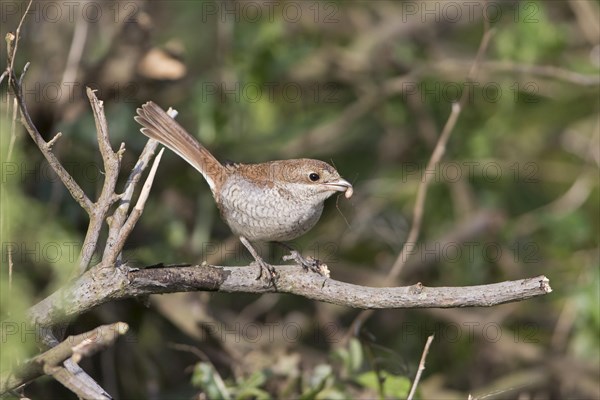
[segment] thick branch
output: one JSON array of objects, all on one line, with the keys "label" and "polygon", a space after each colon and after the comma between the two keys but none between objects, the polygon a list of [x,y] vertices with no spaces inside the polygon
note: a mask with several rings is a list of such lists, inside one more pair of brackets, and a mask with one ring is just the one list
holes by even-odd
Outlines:
[{"label": "thick branch", "polygon": [[255,266],[235,267],[216,267],[207,265],[178,267],[148,268],[129,272],[126,266],[116,269],[109,265],[93,268],[66,287],[54,293],[30,309],[28,313],[30,321],[44,326],[55,324],[66,318],[71,318],[109,301],[155,294],[192,291],[206,291],[256,293],[287,293],[299,295],[311,299],[361,309],[426,308],[439,308],[489,306],[526,299],[546,294],[551,291],[548,279],[543,276],[527,279],[467,287],[426,287],[419,283],[411,286],[374,288],[345,283],[306,272],[299,266],[291,265],[278,266],[277,270],[280,275],[274,288],[267,281],[256,280],[257,270]]}]

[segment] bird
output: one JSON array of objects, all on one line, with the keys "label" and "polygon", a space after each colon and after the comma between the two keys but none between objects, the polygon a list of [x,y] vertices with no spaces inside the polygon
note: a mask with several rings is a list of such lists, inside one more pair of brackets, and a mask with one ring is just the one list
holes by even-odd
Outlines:
[{"label": "bird", "polygon": [[210,189],[223,220],[251,254],[260,268],[257,280],[267,273],[273,283],[278,276],[273,266],[264,261],[251,244],[259,242],[279,242],[293,252],[283,259],[292,259],[307,269],[322,273],[319,260],[305,258],[283,243],[300,237],[314,227],[320,218],[324,207],[324,202],[334,194],[343,192],[347,199],[353,195],[353,185],[341,177],[337,170],[326,162],[309,158],[278,160],[259,163],[222,163],[158,105],[150,100],[139,108],[134,118],[141,126],[141,132],[146,136],[159,142],[177,154],[202,174]]}]

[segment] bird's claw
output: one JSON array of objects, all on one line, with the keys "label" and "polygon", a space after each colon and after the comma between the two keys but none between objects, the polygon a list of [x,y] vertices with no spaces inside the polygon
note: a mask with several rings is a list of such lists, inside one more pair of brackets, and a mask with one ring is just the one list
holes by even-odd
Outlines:
[{"label": "bird's claw", "polygon": [[295,250],[291,250],[290,254],[283,256],[283,260],[286,261],[292,260],[303,267],[307,271],[309,270],[323,276],[328,277],[330,276],[330,272],[327,265],[319,260],[315,258],[310,256],[305,258],[299,253]]},{"label": "bird's claw", "polygon": [[254,263],[258,264],[259,268],[259,273],[257,277],[256,276],[256,280],[260,280],[263,276],[263,274],[268,276],[268,278],[270,282],[274,287],[275,285],[276,279],[278,278],[278,274],[274,267],[270,264],[266,263],[264,260],[260,259],[255,261]]}]

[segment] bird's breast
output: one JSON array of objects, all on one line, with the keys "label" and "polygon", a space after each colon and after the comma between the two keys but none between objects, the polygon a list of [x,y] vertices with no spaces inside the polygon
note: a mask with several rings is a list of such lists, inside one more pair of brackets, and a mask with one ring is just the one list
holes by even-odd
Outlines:
[{"label": "bird's breast", "polygon": [[294,190],[293,186],[275,182],[256,184],[245,179],[233,176],[226,180],[222,187],[217,201],[223,218],[235,234],[244,236],[251,241],[284,241],[291,240],[302,235],[312,228],[320,218],[323,208],[323,200],[318,201]]}]

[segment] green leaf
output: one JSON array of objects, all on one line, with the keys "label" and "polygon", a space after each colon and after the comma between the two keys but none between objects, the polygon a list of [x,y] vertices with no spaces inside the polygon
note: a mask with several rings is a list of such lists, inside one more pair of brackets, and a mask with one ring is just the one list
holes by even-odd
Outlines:
[{"label": "green leaf", "polygon": [[225,386],[222,379],[212,364],[205,362],[200,362],[195,366],[191,381],[192,385],[196,386],[203,390],[209,399],[231,399],[231,395]]},{"label": "green leaf", "polygon": [[267,372],[263,370],[252,372],[251,376],[246,379],[240,380],[235,391],[235,399],[246,399],[250,398],[255,399],[270,399],[271,397],[269,393],[259,388],[264,385],[267,380]]},{"label": "green leaf", "polygon": [[[384,380],[383,383],[383,392],[384,397],[405,398],[410,390],[411,382],[407,377],[394,375],[382,370],[381,375]],[[379,392],[379,378],[376,371],[369,371],[359,375],[356,379],[356,382],[366,388]]]},{"label": "green leaf", "polygon": [[235,399],[238,400],[250,399],[263,400],[269,400],[272,398],[269,393],[261,389],[254,387],[249,387],[242,390],[236,393]]},{"label": "green leaf", "polygon": [[346,371],[350,371],[350,356],[349,351],[345,348],[336,348],[332,353],[332,358],[340,362]]},{"label": "green leaf", "polygon": [[316,397],[317,400],[345,400],[349,398],[348,394],[343,392],[336,388],[332,387],[330,388],[326,388],[318,393]]},{"label": "green leaf", "polygon": [[411,385],[411,381],[407,377],[395,375],[384,373],[385,378],[384,385],[384,392],[386,396],[391,396],[397,398],[406,398],[410,390]]},{"label": "green leaf", "polygon": [[379,380],[376,371],[368,371],[357,376],[355,379],[357,383],[364,387],[375,390],[379,390]]},{"label": "green leaf", "polygon": [[326,387],[327,380],[332,374],[332,366],[325,364],[321,364],[316,366],[311,377],[309,382],[309,386],[308,390],[305,390],[300,397],[301,400],[312,400],[317,399],[317,395]]},{"label": "green leaf", "polygon": [[349,343],[350,366],[350,370],[353,374],[358,371],[362,365],[363,361],[363,354],[362,347],[359,340],[355,338],[352,338]]},{"label": "green leaf", "polygon": [[267,378],[267,373],[263,370],[253,372],[251,376],[244,380],[240,382],[238,386],[241,388],[257,388],[261,386],[266,383]]}]

